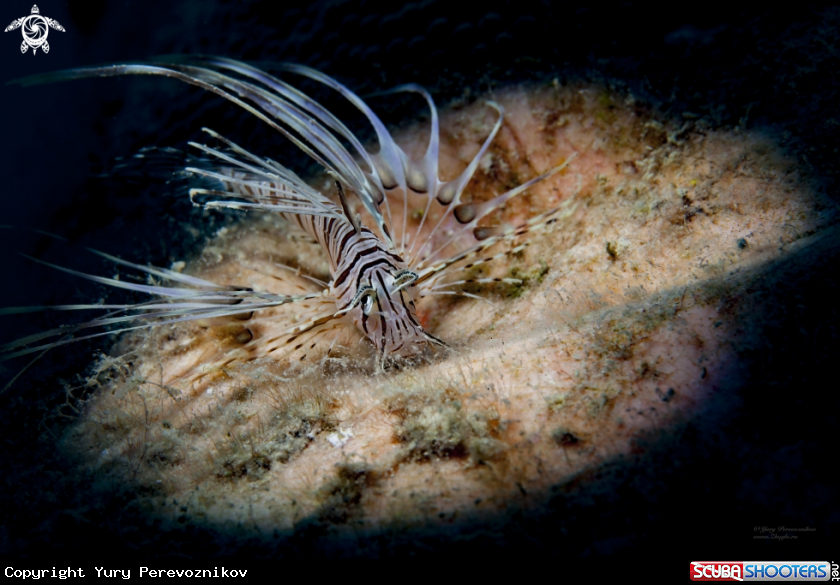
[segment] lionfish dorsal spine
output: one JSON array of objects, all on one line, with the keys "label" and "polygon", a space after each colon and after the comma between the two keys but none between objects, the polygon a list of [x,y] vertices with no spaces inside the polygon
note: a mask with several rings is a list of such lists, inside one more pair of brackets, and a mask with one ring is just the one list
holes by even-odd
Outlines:
[{"label": "lionfish dorsal spine", "polygon": [[[341,120],[315,100],[287,82],[252,65],[218,57],[168,57],[160,61],[78,69],[26,78],[22,85],[70,79],[131,74],[173,77],[218,95],[239,106],[276,130],[325,169],[336,185],[338,204],[286,167],[270,158],[260,157],[208,128],[202,130],[222,145],[217,147],[190,141],[190,145],[209,158],[185,168],[188,173],[216,183],[218,188],[193,187],[189,193],[194,202],[207,207],[277,212],[313,236],[328,256],[332,279],[325,290],[305,295],[279,295],[226,287],[156,268],[146,268],[104,255],[108,259],[185,286],[177,287],[135,284],[64,270],[94,281],[156,296],[156,301],[131,305],[116,305],[111,313],[70,329],[58,329],[2,347],[2,359],[46,349],[71,341],[63,339],[43,344],[41,340],[90,328],[117,325],[120,331],[212,317],[246,314],[318,298],[322,312],[269,338],[255,339],[213,362],[217,368],[239,359],[297,350],[305,337],[308,341],[338,326],[334,321],[349,319],[375,344],[380,362],[392,354],[413,356],[427,343],[446,345],[423,329],[415,315],[414,296],[459,295],[487,300],[459,289],[465,283],[519,282],[508,278],[463,278],[441,282],[451,275],[522,250],[526,244],[486,257],[486,249],[556,222],[557,210],[552,210],[512,230],[478,226],[479,221],[536,183],[562,171],[572,159],[484,203],[462,203],[462,194],[503,124],[504,108],[493,101],[486,102],[499,116],[475,156],[457,178],[443,182],[439,176],[440,139],[438,110],[430,93],[415,83],[402,85],[384,93],[413,92],[425,99],[431,114],[430,137],[423,156],[415,161],[401,149],[380,119],[360,97],[329,76],[303,65],[277,64],[276,70],[302,76],[336,91],[362,113],[373,128],[378,144],[377,152],[369,152]],[[408,235],[408,194],[426,195],[426,206],[413,236]],[[355,194],[373,222],[374,232],[363,225],[348,202],[346,191]],[[395,234],[389,197],[402,197],[402,226]],[[469,230],[480,243],[459,252],[445,252]],[[433,200],[444,207],[436,224],[423,232]],[[449,239],[437,244],[444,225]],[[137,319],[158,321],[134,326]]]}]

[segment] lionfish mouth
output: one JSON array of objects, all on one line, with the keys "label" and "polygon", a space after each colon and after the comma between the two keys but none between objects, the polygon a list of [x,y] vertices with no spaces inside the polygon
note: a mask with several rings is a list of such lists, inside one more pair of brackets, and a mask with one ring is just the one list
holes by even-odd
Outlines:
[{"label": "lionfish mouth", "polygon": [[[182,271],[144,266],[107,256],[122,268],[140,272],[156,284],[73,274],[153,296],[147,304],[112,306],[104,317],[2,347],[7,358],[54,348],[99,326],[137,330],[123,337],[114,353],[132,353],[131,372],[118,357],[102,358],[96,371],[105,388],[91,397],[60,443],[88,471],[138,486],[136,498],[160,517],[214,526],[254,526],[254,534],[290,538],[307,522],[328,526],[342,536],[421,532],[433,522],[479,526],[490,513],[504,519],[547,502],[626,460],[643,461],[651,450],[650,439],[727,408],[725,398],[738,370],[738,349],[754,341],[743,327],[795,270],[801,255],[819,249],[832,235],[828,199],[779,169],[796,167],[767,136],[670,120],[601,87],[518,87],[439,116],[429,93],[414,85],[395,89],[419,94],[431,110],[432,132],[416,126],[393,138],[365,102],[321,73],[298,66],[279,66],[283,76],[303,76],[332,88],[364,113],[378,137],[370,152],[336,118],[279,78],[229,59],[201,58],[70,71],[24,82],[134,73],[176,77],[232,101],[269,124],[324,165],[329,178],[306,182],[281,164],[209,131],[216,145],[194,144],[204,159],[189,172],[218,184],[192,194],[207,207],[267,211],[214,238],[200,258]],[[362,331],[346,322],[344,309],[380,311],[373,296],[354,281],[369,262],[383,262],[394,280],[381,285],[413,294],[425,344],[456,347],[442,359],[377,373],[357,364],[376,353]],[[189,510],[166,503],[190,500]]]}]

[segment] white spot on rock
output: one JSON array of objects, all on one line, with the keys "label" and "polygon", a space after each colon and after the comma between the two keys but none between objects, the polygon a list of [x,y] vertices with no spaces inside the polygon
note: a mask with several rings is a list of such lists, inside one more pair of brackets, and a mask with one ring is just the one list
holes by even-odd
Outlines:
[{"label": "white spot on rock", "polygon": [[349,429],[339,429],[335,432],[331,433],[326,437],[328,442],[336,448],[344,446],[354,435]]}]

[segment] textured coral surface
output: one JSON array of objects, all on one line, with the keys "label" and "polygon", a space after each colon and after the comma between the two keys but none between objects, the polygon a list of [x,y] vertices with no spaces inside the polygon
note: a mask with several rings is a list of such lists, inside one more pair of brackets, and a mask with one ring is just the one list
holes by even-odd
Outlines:
[{"label": "textured coral surface", "polygon": [[[795,166],[766,135],[737,128],[723,131],[690,116],[674,122],[598,85],[563,86],[558,83],[497,91],[489,97],[506,106],[505,124],[467,191],[478,202],[503,192],[578,153],[568,170],[536,186],[491,218],[490,224],[517,225],[541,211],[563,204],[561,219],[549,228],[497,247],[499,253],[526,241],[529,246],[468,274],[522,279],[522,285],[465,286],[464,291],[479,294],[491,303],[460,297],[432,297],[418,306],[423,325],[453,347],[379,372],[371,361],[368,342],[347,325],[286,355],[234,364],[189,385],[182,378],[209,358],[272,334],[272,316],[162,328],[125,338],[99,366],[99,390],[87,400],[81,417],[64,433],[60,448],[85,474],[135,490],[134,503],[163,522],[242,530],[247,537],[293,536],[313,529],[319,537],[401,534],[466,526],[542,508],[554,498],[629,465],[643,466],[650,449],[661,441],[676,442],[689,424],[696,428],[706,416],[723,421],[737,402],[732,391],[740,382],[739,356],[756,342],[749,330],[766,293],[798,269],[799,259],[834,246],[833,207],[806,187]],[[184,271],[219,282],[275,292],[313,290],[313,284],[273,265],[282,262],[324,279],[326,262],[316,245],[275,216],[250,216],[222,230]],[[467,164],[492,126],[493,118],[480,99],[470,105],[455,103],[442,115],[442,178],[453,178]],[[428,132],[422,123],[396,137],[410,153],[422,153]],[[297,305],[285,310],[305,314],[316,309]]]}]

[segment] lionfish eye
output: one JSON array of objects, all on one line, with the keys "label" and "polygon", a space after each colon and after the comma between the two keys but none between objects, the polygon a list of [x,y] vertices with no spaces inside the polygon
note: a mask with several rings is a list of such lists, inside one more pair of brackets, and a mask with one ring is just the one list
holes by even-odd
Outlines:
[{"label": "lionfish eye", "polygon": [[407,269],[403,269],[394,274],[394,287],[391,291],[392,295],[402,289],[416,282],[419,277],[417,273]]},{"label": "lionfish eye", "polygon": [[373,309],[373,303],[376,296],[376,291],[371,288],[371,291],[364,296],[361,301],[362,305],[362,309],[365,315],[369,315]]},{"label": "lionfish eye", "polygon": [[351,306],[354,306],[360,303],[364,314],[369,315],[373,309],[373,303],[377,296],[376,290],[369,284],[363,284],[359,289]]}]

